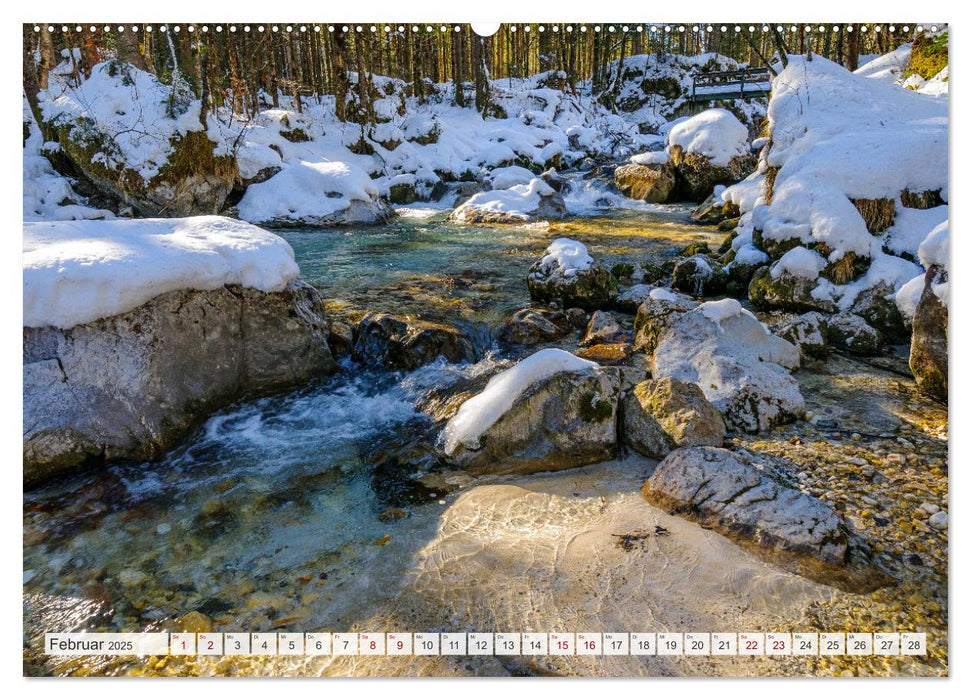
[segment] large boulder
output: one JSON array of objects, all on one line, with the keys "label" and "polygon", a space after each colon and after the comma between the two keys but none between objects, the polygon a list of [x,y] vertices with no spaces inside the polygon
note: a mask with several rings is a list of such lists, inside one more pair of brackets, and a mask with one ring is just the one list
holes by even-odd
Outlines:
[{"label": "large boulder", "polygon": [[560,238],[553,241],[546,250],[544,256],[530,267],[527,279],[527,285],[532,299],[542,302],[557,302],[564,308],[573,306],[593,310],[607,307],[615,295],[618,285],[611,272],[591,257],[582,243],[566,238]]},{"label": "large boulder", "polygon": [[568,214],[563,196],[541,178],[534,178],[527,183],[515,185],[507,189],[492,190],[475,194],[453,211],[449,218],[455,222],[467,224],[479,223],[500,224],[520,224],[537,220],[560,219]]},{"label": "large boulder", "polygon": [[545,348],[492,378],[483,391],[465,402],[443,430],[444,452],[452,464],[475,473],[523,473],[570,468],[611,458],[616,452],[618,404],[621,390],[644,378],[644,372],[622,368],[604,368],[561,350]]},{"label": "large boulder", "polygon": [[845,524],[832,508],[816,498],[784,485],[770,477],[767,472],[756,467],[746,455],[715,447],[692,447],[673,451],[662,461],[642,489],[645,498],[655,505],[686,516],[706,526],[745,543],[791,555],[810,557],[828,565],[842,566],[847,563],[849,543]]},{"label": "large boulder", "polygon": [[210,139],[198,116],[198,102],[192,95],[163,84],[153,75],[117,60],[110,60],[93,66],[89,79],[43,103],[44,117],[61,146],[60,151],[73,172],[88,180],[103,194],[145,217],[177,217],[219,213],[238,176],[237,163],[231,154],[220,151],[219,145]]},{"label": "large boulder", "polygon": [[108,462],[158,458],[204,416],[242,394],[278,390],[337,369],[328,347],[328,329],[321,296],[313,287],[297,280],[275,293],[233,285],[207,291],[182,290],[165,293],[128,312],[64,329],[52,327],[23,328],[24,482],[30,484]]},{"label": "large boulder", "polygon": [[862,318],[872,327],[881,334],[886,341],[893,344],[905,343],[908,338],[908,330],[906,322],[895,301],[896,291],[892,285],[885,283],[879,283],[860,292],[853,304],[850,311]]},{"label": "large boulder", "polygon": [[733,429],[755,432],[803,417],[805,404],[797,383],[788,371],[799,365],[799,350],[790,343],[770,333],[765,326],[733,298],[703,304],[677,317],[661,335],[653,356],[653,376],[658,379],[666,377],[697,384],[711,403],[721,412],[727,426]]},{"label": "large boulder", "polygon": [[733,202],[723,202],[720,195],[714,192],[690,213],[690,220],[694,223],[701,225],[717,225],[727,220],[736,219],[741,215],[738,205]]},{"label": "large boulder", "polygon": [[641,165],[632,163],[617,168],[614,172],[614,183],[619,191],[627,197],[644,201],[650,203],[663,203],[668,202],[676,185],[676,180],[673,168],[666,164]]},{"label": "large boulder", "polygon": [[711,195],[716,186],[733,184],[743,179],[756,168],[756,159],[748,146],[748,130],[732,113],[725,109],[716,108],[706,110],[675,125],[667,136],[669,161],[677,174],[679,198],[701,203]]},{"label": "large boulder", "polygon": [[366,364],[387,368],[412,370],[429,363],[441,357],[452,363],[475,361],[478,357],[475,346],[467,334],[451,326],[422,320],[406,319],[381,312],[368,312],[357,326],[352,356],[356,360]]},{"label": "large boulder", "polygon": [[623,442],[645,456],[660,459],[676,448],[702,445],[721,446],[725,437],[726,429],[720,413],[707,400],[698,386],[669,378],[657,380],[647,380],[637,385],[625,396],[623,404]]},{"label": "large boulder", "polygon": [[925,393],[946,402],[948,397],[948,310],[945,303],[948,277],[943,267],[933,266],[926,272],[924,288],[914,314],[910,356],[910,367],[916,379],[918,388]]},{"label": "large boulder", "polygon": [[653,355],[661,335],[681,314],[697,307],[699,302],[686,295],[673,292],[669,289],[661,287],[655,287],[650,290],[637,310],[634,327],[635,335],[634,344],[636,349],[640,350],[649,355]]},{"label": "large boulder", "polygon": [[741,181],[753,171],[757,164],[756,156],[749,154],[733,157],[727,165],[719,165],[706,156],[694,153],[686,153],[679,145],[669,147],[670,163],[676,170],[678,183],[677,190],[679,199],[699,203],[704,202],[717,185],[729,185]]},{"label": "large boulder", "polygon": [[337,161],[327,162],[314,162],[301,161],[288,165],[266,181],[249,186],[237,207],[239,218],[252,223],[273,228],[322,228],[353,224],[380,224],[394,219],[395,213],[381,197],[378,188],[365,171],[351,164]]}]

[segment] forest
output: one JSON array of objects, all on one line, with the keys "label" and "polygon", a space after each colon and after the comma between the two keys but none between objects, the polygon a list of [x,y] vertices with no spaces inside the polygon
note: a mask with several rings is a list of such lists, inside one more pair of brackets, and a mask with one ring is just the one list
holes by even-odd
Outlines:
[{"label": "forest", "polygon": [[504,25],[491,37],[478,36],[468,26],[378,24],[356,25],[303,24],[297,25],[24,25],[24,87],[32,108],[36,110],[35,94],[46,88],[47,76],[65,48],[80,49],[70,54],[76,73],[88,76],[94,65],[112,56],[156,75],[165,83],[185,86],[203,100],[203,113],[223,106],[249,118],[264,108],[278,106],[281,95],[291,96],[298,112],[304,101],[335,94],[339,120],[374,124],[372,76],[387,76],[408,82],[411,95],[421,101],[431,93],[431,84],[453,82],[455,104],[474,107],[486,117],[490,112],[490,81],[553,72],[550,87],[571,92],[586,81],[601,103],[611,107],[621,88],[625,58],[642,54],[681,54],[717,53],[754,66],[770,66],[772,55],[816,53],[855,71],[862,56],[886,53],[912,40],[912,27],[887,24],[766,25],[645,25],[633,24],[605,25],[540,24]]}]

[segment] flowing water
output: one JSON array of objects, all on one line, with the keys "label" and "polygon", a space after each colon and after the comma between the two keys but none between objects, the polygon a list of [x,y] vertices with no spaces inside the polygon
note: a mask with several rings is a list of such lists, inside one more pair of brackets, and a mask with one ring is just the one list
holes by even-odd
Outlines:
[{"label": "flowing water", "polygon": [[[30,674],[287,673],[499,673],[532,672],[490,659],[463,666],[458,661],[416,660],[409,667],[388,667],[389,660],[289,660],[260,657],[230,660],[48,659],[37,653],[43,631],[222,630],[226,631],[404,629],[458,630],[527,624],[538,629],[682,628],[685,623],[726,628],[795,616],[808,602],[831,599],[833,590],[771,568],[716,535],[652,509],[637,493],[652,464],[644,460],[527,479],[471,482],[460,479],[400,511],[369,472],[367,454],[376,441],[427,421],[414,407],[422,392],[460,374],[486,370],[498,357],[492,353],[476,367],[458,367],[439,362],[409,374],[366,371],[346,361],[338,374],[284,394],[241,401],[218,412],[165,458],[156,463],[119,465],[33,490],[24,496],[24,559],[25,671]],[[618,212],[595,211],[551,226],[485,227],[451,225],[440,210],[409,209],[392,225],[375,228],[283,232],[295,251],[304,278],[321,289],[333,312],[352,319],[372,308],[478,328],[486,346],[497,322],[529,303],[525,272],[552,237],[567,236],[582,240],[602,263],[658,260],[697,240],[718,244],[723,234],[688,224],[684,207],[646,207]],[[663,522],[675,537],[648,543],[635,562],[612,544],[615,534]],[[633,661],[560,668],[562,672],[615,673],[678,673],[692,670],[678,663]],[[700,570],[709,572],[690,589],[674,585]]]}]

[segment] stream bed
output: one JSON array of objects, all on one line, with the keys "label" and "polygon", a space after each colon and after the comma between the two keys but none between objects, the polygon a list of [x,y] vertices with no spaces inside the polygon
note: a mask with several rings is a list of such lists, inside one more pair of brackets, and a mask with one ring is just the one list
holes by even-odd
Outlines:
[{"label": "stream bed", "polygon": [[[697,240],[718,246],[725,234],[688,224],[686,207],[592,212],[547,226],[493,227],[451,225],[445,211],[405,207],[392,225],[376,228],[280,232],[294,248],[304,279],[320,288],[333,314],[354,320],[370,309],[453,323],[471,331],[488,353],[478,366],[458,367],[439,361],[408,374],[365,370],[345,359],[338,374],[283,394],[240,401],[216,413],[165,458],[155,463],[118,465],[32,490],[24,495],[24,664],[28,675],[416,675],[591,674],[595,675],[770,674],[946,674],[947,534],[928,529],[912,513],[922,501],[947,505],[947,409],[920,397],[903,373],[841,356],[795,374],[818,420],[733,439],[741,446],[792,460],[806,475],[794,475],[813,493],[834,501],[886,552],[887,566],[906,581],[894,589],[855,596],[774,568],[718,535],[646,504],[638,490],[655,463],[640,456],[552,474],[498,478],[455,477],[440,493],[404,507],[388,499],[367,468],[366,452],[381,439],[425,420],[414,406],[422,392],[502,359],[493,339],[497,323],[529,303],[525,272],[553,237],[576,237],[608,268],[619,261],[658,261]],[[37,652],[44,631],[176,630],[194,631],[484,631],[795,630],[928,631],[935,641],[929,658],[747,659],[633,657],[592,659],[327,657],[113,658],[58,659]],[[627,532],[653,531],[660,524],[670,535],[640,539],[633,551],[618,544]]]}]

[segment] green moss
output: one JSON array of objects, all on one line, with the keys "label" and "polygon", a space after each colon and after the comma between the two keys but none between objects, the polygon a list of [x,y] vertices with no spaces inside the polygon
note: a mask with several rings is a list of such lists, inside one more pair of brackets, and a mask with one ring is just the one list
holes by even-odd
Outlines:
[{"label": "green moss", "polygon": [[924,35],[918,36],[912,44],[910,61],[905,76],[916,74],[927,80],[931,79],[948,65],[948,33],[946,31],[935,37],[929,37]]},{"label": "green moss", "polygon": [[294,128],[289,130],[282,130],[279,132],[282,137],[294,143],[307,142],[311,140],[304,130],[300,128]]},{"label": "green moss", "polygon": [[179,182],[194,176],[210,177],[233,180],[237,172],[236,160],[231,156],[217,156],[214,152],[215,144],[204,131],[190,131],[183,136],[173,138],[170,143],[173,149],[169,155],[166,163],[150,181],[151,186],[167,182]]},{"label": "green moss", "polygon": [[700,241],[692,243],[682,249],[679,255],[686,256],[691,256],[699,254],[705,255],[709,255],[711,252],[707,242]]},{"label": "green moss", "polygon": [[583,395],[580,400],[579,411],[580,417],[587,422],[592,422],[601,423],[609,419],[613,414],[613,403],[602,398],[596,393],[590,392]]},{"label": "green moss", "polygon": [[632,275],[634,271],[634,267],[631,263],[621,262],[623,263],[618,263],[611,268],[611,274],[618,279],[629,279]]}]

